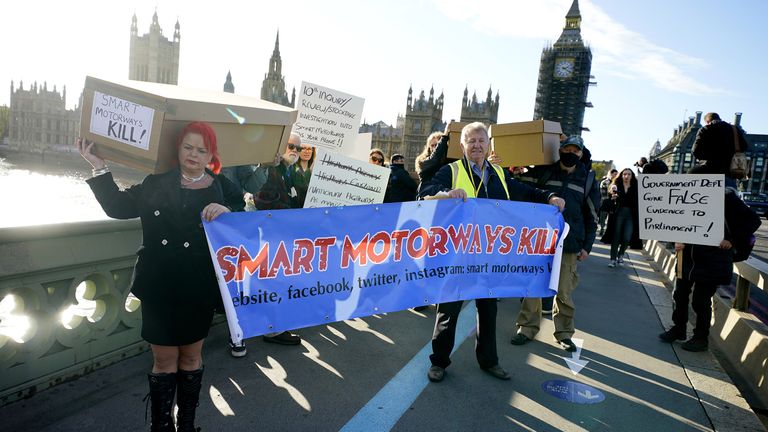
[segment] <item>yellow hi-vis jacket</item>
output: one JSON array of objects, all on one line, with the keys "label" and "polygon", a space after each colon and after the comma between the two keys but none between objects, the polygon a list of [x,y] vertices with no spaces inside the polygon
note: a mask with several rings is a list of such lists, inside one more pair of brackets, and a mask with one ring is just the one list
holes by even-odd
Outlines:
[{"label": "yellow hi-vis jacket", "polygon": [[[463,189],[469,198],[476,198],[476,194],[472,180],[469,176],[462,159],[460,159],[449,164],[452,174],[452,189]],[[510,197],[508,187],[506,183],[503,168],[497,165],[489,163],[496,172],[502,184],[508,200]]]}]

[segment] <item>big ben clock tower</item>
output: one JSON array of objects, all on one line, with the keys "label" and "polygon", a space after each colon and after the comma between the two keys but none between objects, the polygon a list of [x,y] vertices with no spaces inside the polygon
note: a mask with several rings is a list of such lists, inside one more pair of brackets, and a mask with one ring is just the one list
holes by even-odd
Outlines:
[{"label": "big ben clock tower", "polygon": [[591,51],[583,42],[580,32],[581,17],[578,5],[578,0],[574,0],[572,5],[566,16],[565,26],[558,40],[551,47],[547,47],[542,51],[534,113],[534,120],[544,119],[559,122],[565,135],[580,135],[582,130],[585,108],[592,105],[587,102],[587,94],[589,85],[592,56]]}]

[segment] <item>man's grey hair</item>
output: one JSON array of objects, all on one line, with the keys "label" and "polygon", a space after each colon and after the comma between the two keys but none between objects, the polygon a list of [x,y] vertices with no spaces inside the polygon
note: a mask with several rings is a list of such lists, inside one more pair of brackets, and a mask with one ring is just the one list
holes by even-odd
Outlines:
[{"label": "man's grey hair", "polygon": [[481,129],[485,134],[488,138],[488,130],[486,126],[481,122],[474,122],[467,125],[462,129],[461,136],[461,142],[466,144],[466,139],[468,135],[472,132],[480,131]]}]

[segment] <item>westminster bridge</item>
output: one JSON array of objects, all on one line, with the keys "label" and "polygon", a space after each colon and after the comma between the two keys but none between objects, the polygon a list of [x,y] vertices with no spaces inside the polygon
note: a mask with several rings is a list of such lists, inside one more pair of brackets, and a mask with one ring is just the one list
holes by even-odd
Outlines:
[{"label": "westminster bridge", "polygon": [[[711,352],[691,353],[658,341],[656,335],[671,325],[671,283],[676,259],[663,245],[650,241],[642,253],[632,251],[625,267],[608,269],[607,247],[598,244],[581,268],[581,280],[575,295],[578,352],[566,353],[553,342],[551,320],[545,318],[537,340],[522,347],[509,344],[519,306],[517,299],[500,300],[497,333],[500,362],[512,375],[512,381],[498,381],[480,371],[475,362],[472,339],[474,310],[461,314],[453,362],[443,383],[428,383],[426,374],[435,309],[390,313],[297,330],[303,339],[302,346],[288,347],[263,343],[258,337],[247,341],[249,354],[240,360],[229,357],[227,327],[217,318],[204,349],[206,372],[198,417],[203,430],[345,431],[602,430],[641,431],[763,431],[768,397],[768,329],[748,311],[750,289],[765,290],[768,265],[753,259],[736,265],[733,287],[721,289],[714,301],[714,320],[710,342]],[[145,375],[152,365],[147,344],[140,339],[140,302],[129,293],[132,268],[141,237],[139,221],[106,221],[0,229],[0,431],[96,431],[147,430],[142,399],[147,392]]]}]

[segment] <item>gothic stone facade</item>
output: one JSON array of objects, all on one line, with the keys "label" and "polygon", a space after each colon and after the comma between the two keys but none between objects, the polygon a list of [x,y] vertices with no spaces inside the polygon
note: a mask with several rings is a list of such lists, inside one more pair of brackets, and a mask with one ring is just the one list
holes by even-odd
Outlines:
[{"label": "gothic stone facade", "polygon": [[11,81],[11,88],[9,118],[9,146],[13,149],[32,152],[43,152],[47,150],[58,150],[73,151],[75,138],[79,135],[80,106],[73,110],[66,110],[66,87],[60,95],[55,86],[52,90],[48,90],[45,82],[42,87],[35,83],[26,91],[23,87],[23,82],[20,82],[18,89],[14,89],[14,85]]},{"label": "gothic stone facade", "polygon": [[177,19],[172,42],[163,36],[156,11],[153,16],[150,28],[150,32],[142,36],[138,36],[137,16],[133,14],[131,29],[129,68],[129,79],[134,80],[178,85],[180,38],[180,26]]}]

